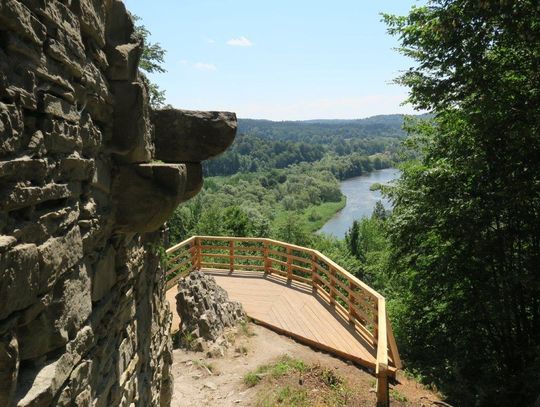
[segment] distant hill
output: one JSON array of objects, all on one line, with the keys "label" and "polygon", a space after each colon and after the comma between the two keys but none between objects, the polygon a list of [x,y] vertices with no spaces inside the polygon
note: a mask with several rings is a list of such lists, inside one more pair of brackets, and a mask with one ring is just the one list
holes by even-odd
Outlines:
[{"label": "distant hill", "polygon": [[406,136],[402,128],[404,115],[398,114],[391,115],[379,115],[363,119],[349,120],[318,120],[296,121],[277,121],[250,119],[239,119],[239,134],[258,136],[274,140],[282,140],[305,141],[315,138],[319,140],[321,139],[338,137],[343,139],[356,138],[372,138],[383,137],[400,138]]}]

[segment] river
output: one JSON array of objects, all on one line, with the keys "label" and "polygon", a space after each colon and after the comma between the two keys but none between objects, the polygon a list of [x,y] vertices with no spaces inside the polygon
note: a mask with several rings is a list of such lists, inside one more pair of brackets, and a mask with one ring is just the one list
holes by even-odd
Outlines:
[{"label": "river", "polygon": [[382,197],[380,191],[371,191],[370,186],[374,183],[379,183],[384,184],[398,178],[401,173],[398,169],[391,168],[371,172],[371,173],[357,177],[351,178],[341,182],[341,190],[347,199],[346,206],[325,224],[318,232],[328,234],[341,239],[345,237],[345,234],[351,226],[354,220],[371,216],[373,210],[375,206],[376,202],[380,200],[387,209],[391,208],[390,202]]}]

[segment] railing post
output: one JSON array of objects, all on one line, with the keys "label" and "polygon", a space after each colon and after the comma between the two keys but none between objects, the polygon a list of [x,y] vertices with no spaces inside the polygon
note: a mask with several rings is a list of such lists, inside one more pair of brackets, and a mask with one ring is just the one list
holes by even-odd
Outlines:
[{"label": "railing post", "polygon": [[271,273],[270,268],[269,254],[268,243],[269,242],[265,241],[263,243],[263,255],[264,269],[264,273],[267,274]]},{"label": "railing post", "polygon": [[313,290],[317,291],[317,276],[316,261],[316,257],[314,253],[312,253],[311,258],[311,276],[312,286]]},{"label": "railing post", "polygon": [[191,265],[190,272],[194,270],[196,268],[197,264],[197,254],[198,250],[196,244],[196,239],[192,239],[194,240],[190,243],[190,250]]},{"label": "railing post", "polygon": [[378,339],[377,346],[377,363],[376,367],[377,383],[377,407],[389,407],[388,369],[387,335],[386,322],[386,307],[384,298],[380,297],[377,302],[378,305],[377,310],[378,324],[377,335]]},{"label": "railing post", "polygon": [[286,252],[287,250],[287,280],[290,281],[292,280],[292,261],[291,256],[292,252],[290,247],[287,247]]},{"label": "railing post", "polygon": [[202,261],[202,248],[201,239],[197,237],[196,239],[197,253],[197,261],[196,266],[199,271],[201,270],[202,266],[201,267]]},{"label": "railing post", "polygon": [[234,240],[231,240],[229,243],[229,269],[231,273],[234,271]]},{"label": "railing post", "polygon": [[378,369],[377,378],[377,407],[389,407],[390,403],[389,402],[389,389],[387,371],[381,367]]}]

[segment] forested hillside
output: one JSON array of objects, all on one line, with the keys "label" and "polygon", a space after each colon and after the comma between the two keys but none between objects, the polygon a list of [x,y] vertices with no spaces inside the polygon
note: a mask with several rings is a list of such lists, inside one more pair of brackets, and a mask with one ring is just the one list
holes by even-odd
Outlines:
[{"label": "forested hillside", "polygon": [[364,138],[401,138],[406,135],[402,128],[403,120],[403,115],[382,115],[356,120],[319,120],[297,121],[277,121],[246,119],[239,119],[239,134],[246,134],[257,135],[274,140],[305,141],[319,143],[323,140],[327,142],[353,138],[357,139]]},{"label": "forested hillside", "polygon": [[340,179],[361,175],[368,156],[377,155],[374,165],[376,169],[385,168],[398,158],[396,153],[404,136],[403,125],[404,115],[385,115],[359,120],[327,120],[288,122],[276,122],[264,120],[240,119],[237,139],[231,148],[225,154],[204,164],[206,176],[230,175],[240,172],[255,172],[263,170],[280,169],[299,163],[311,163],[330,157],[325,161],[340,162],[342,168],[333,170],[334,175]]}]

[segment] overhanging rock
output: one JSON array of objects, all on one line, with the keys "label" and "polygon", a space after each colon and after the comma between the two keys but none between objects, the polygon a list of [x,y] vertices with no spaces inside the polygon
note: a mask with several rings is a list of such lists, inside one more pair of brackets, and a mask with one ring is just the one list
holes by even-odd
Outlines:
[{"label": "overhanging rock", "polygon": [[[155,133],[154,141],[155,149],[154,157],[157,161],[150,163],[137,163],[121,165],[113,185],[113,193],[116,211],[116,231],[127,233],[134,232],[141,233],[157,230],[172,214],[177,205],[194,197],[202,189],[203,181],[201,161],[217,156],[228,148],[234,140],[237,128],[236,114],[227,112],[205,112],[171,109],[155,110],[150,114]],[[117,150],[119,162],[131,161],[133,157],[146,158],[137,150],[150,153],[145,142],[148,132],[136,130],[131,126],[120,126],[128,131],[131,138],[127,139],[125,133],[121,138],[124,147]],[[148,127],[143,125],[141,129]]]},{"label": "overhanging rock", "polygon": [[152,112],[152,121],[155,126],[155,155],[156,159],[166,162],[200,162],[215,157],[227,149],[234,140],[237,128],[237,121],[235,113],[225,112],[209,112],[167,109]]}]

